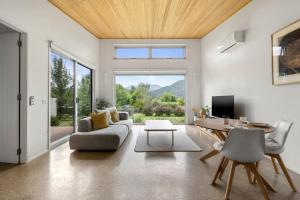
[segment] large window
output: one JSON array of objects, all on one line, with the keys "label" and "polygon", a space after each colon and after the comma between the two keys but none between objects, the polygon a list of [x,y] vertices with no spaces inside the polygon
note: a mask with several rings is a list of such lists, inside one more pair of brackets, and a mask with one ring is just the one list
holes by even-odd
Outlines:
[{"label": "large window", "polygon": [[119,46],[115,46],[115,59],[185,59],[186,57],[186,47],[184,46],[151,46],[131,47]]},{"label": "large window", "polygon": [[133,48],[117,47],[115,50],[116,58],[123,59],[130,59],[137,58],[135,59],[148,58],[149,56],[149,52],[148,48]]},{"label": "large window", "polygon": [[154,47],[156,48],[152,48],[152,58],[161,59],[181,59],[185,58],[185,49],[184,47],[180,47],[174,48],[176,47],[171,48],[165,47]]},{"label": "large window", "polygon": [[117,74],[115,77],[115,103],[118,109],[122,111],[128,111],[134,123],[143,123],[149,119],[166,119],[176,124],[180,124],[185,122],[185,75],[133,75]]}]

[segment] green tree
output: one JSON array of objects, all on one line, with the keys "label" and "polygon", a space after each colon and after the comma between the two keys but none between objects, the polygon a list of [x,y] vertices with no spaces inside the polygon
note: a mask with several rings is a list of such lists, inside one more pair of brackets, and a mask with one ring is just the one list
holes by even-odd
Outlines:
[{"label": "green tree", "polygon": [[164,102],[176,102],[176,96],[174,95],[170,92],[165,92],[160,98],[161,101]]},{"label": "green tree", "polygon": [[91,78],[90,74],[88,74],[83,77],[82,78],[78,85],[78,96],[79,100],[78,107],[78,112],[79,118],[81,118],[89,115],[91,111]]},{"label": "green tree", "polygon": [[51,80],[52,78],[51,85],[51,97],[53,98],[57,98],[57,116],[60,120],[62,118],[64,114],[69,110],[67,109],[73,106],[72,98],[73,94],[73,85],[71,84],[72,78],[72,77],[66,68],[63,62],[63,59],[61,58],[54,57],[53,61],[53,65],[51,73]]},{"label": "green tree", "polygon": [[125,105],[129,105],[130,103],[130,95],[128,91],[128,90],[125,89],[121,84],[117,84],[116,87],[116,103],[118,108],[119,108]]},{"label": "green tree", "polygon": [[180,97],[176,99],[176,103],[180,106],[184,106],[185,105],[185,101],[184,98]]},{"label": "green tree", "polygon": [[141,83],[136,87],[132,87],[130,91],[131,93],[131,101],[130,103],[135,107],[138,112],[140,112],[144,106],[146,104],[151,102],[151,98],[149,94],[150,89],[150,85],[148,84]]}]

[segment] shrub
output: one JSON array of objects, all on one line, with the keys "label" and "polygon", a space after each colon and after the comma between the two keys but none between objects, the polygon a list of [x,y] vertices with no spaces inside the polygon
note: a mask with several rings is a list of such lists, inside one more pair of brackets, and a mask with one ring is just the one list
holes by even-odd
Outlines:
[{"label": "shrub", "polygon": [[175,110],[175,115],[178,116],[184,116],[184,108],[182,107],[176,107]]},{"label": "shrub", "polygon": [[144,107],[142,109],[142,114],[143,112],[146,116],[150,116],[153,115],[153,105],[149,104],[148,104],[144,105]]},{"label": "shrub", "polygon": [[145,118],[145,114],[139,113],[137,113],[133,115],[133,119],[135,123],[143,123]]},{"label": "shrub", "polygon": [[132,116],[134,112],[134,107],[129,105],[125,105],[118,108],[119,112],[120,111],[128,112],[130,116]]},{"label": "shrub", "polygon": [[58,117],[54,116],[51,116],[51,126],[58,126],[60,121],[59,121]]},{"label": "shrub", "polygon": [[174,109],[172,105],[160,105],[158,106],[157,106],[153,108],[153,112],[154,112],[156,116],[167,116],[173,113],[174,113]]},{"label": "shrub", "polygon": [[181,96],[179,99],[178,97],[176,101],[177,105],[182,106],[184,106],[185,102],[183,98]]}]

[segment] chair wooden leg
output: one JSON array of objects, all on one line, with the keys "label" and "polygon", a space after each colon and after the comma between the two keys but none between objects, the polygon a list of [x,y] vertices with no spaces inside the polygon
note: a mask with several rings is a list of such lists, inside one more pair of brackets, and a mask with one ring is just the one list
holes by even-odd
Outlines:
[{"label": "chair wooden leg", "polygon": [[231,166],[229,177],[226,188],[225,198],[226,200],[229,199],[231,189],[234,175],[235,171],[236,163],[235,161],[232,161]]},{"label": "chair wooden leg", "polygon": [[291,177],[290,177],[288,172],[283,161],[282,160],[280,155],[278,154],[274,156],[276,157],[274,158],[276,158],[278,162],[281,167],[284,174],[285,175],[288,182],[294,192],[298,192],[297,191],[292,181]]},{"label": "chair wooden leg", "polygon": [[224,163],[223,163],[221,172],[219,174],[219,179],[222,179],[222,177],[227,166],[229,161],[230,160],[225,158]]},{"label": "chair wooden leg", "polygon": [[244,167],[248,178],[250,184],[252,184],[252,177],[250,169],[245,165]]},{"label": "chair wooden leg", "polygon": [[277,175],[278,174],[279,174],[278,168],[277,167],[275,158],[271,156],[272,163],[275,171]]},{"label": "chair wooden leg", "polygon": [[213,149],[215,150],[213,150],[207,154],[201,157],[200,160],[203,161],[204,161],[220,153],[218,152],[220,151]]},{"label": "chair wooden leg", "polygon": [[[252,181],[253,184],[256,184],[256,180],[255,176],[253,176]],[[258,162],[260,161],[256,162],[255,167],[256,165],[256,169],[258,169],[260,163]]]},{"label": "chair wooden leg", "polygon": [[217,171],[215,173],[212,183],[211,182],[212,185],[216,183],[215,182],[219,174],[222,169],[222,166],[225,160],[225,156],[224,158],[223,156],[218,167]]},{"label": "chair wooden leg", "polygon": [[255,164],[248,164],[248,165],[250,169],[254,175],[262,192],[264,197],[264,199],[269,200],[269,197],[265,186],[262,179],[261,178],[261,177],[258,172],[256,167]]}]

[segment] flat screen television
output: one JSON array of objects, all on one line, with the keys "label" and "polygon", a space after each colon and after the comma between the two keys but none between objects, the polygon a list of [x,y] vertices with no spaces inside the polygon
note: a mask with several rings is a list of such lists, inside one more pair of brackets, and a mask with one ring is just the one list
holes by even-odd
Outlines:
[{"label": "flat screen television", "polygon": [[216,117],[225,118],[229,118],[233,119],[234,117],[234,97],[233,95],[229,95],[227,96],[213,96],[212,99],[212,116]]}]

